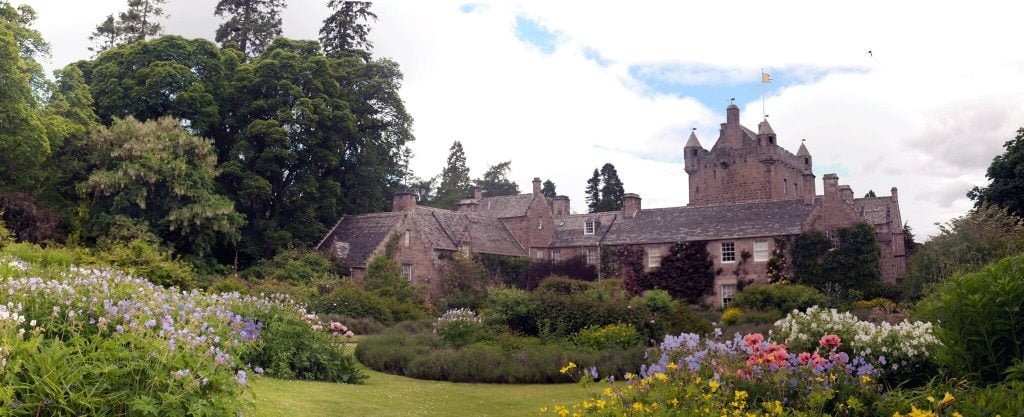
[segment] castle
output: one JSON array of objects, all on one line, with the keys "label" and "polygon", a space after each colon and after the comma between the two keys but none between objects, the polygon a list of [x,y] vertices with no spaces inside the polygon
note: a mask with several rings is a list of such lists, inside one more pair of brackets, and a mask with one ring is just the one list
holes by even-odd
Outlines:
[{"label": "castle", "polygon": [[437,289],[445,272],[446,261],[454,251],[514,256],[556,261],[582,255],[590,264],[599,265],[601,248],[637,245],[644,248],[646,269],[656,268],[674,243],[686,241],[705,241],[716,266],[715,286],[706,301],[717,306],[728,305],[740,281],[767,282],[767,264],[778,237],[792,237],[811,230],[824,232],[836,246],[841,244],[835,231],[863,220],[875,226],[881,251],[880,269],[884,282],[893,283],[906,273],[906,255],[896,187],[891,188],[891,196],[855,198],[851,187],[840,184],[836,174],[824,174],[822,195],[817,194],[812,157],[803,143],[795,155],[778,145],[776,135],[766,119],[759,123],[757,133],[739,124],[739,107],[729,104],[718,138],[710,150],[704,149],[693,132],[684,146],[684,167],[689,177],[689,205],[680,207],[642,209],[640,195],[625,193],[622,210],[571,215],[568,196],[543,197],[539,178],[534,178],[532,192],[513,196],[485,197],[477,190],[473,197],[460,201],[456,211],[417,206],[415,193],[403,192],[395,194],[391,212],[343,216],[315,248],[347,262],[355,279],[360,279],[371,257],[383,253],[390,239],[397,239],[394,256],[409,281]]}]

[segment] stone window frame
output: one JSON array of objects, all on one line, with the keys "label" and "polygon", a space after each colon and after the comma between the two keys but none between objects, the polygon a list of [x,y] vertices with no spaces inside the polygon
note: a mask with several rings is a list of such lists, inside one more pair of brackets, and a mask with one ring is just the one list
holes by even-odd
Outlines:
[{"label": "stone window frame", "polygon": [[[754,262],[766,262],[769,260],[771,252],[769,242],[767,239],[757,239],[759,240],[754,240],[752,253]],[[760,251],[758,247],[759,244],[763,244],[763,248]]]},{"label": "stone window frame", "polygon": [[737,285],[734,283],[722,283],[721,286],[721,299],[723,307],[728,307],[734,297],[737,290]]},{"label": "stone window frame", "polygon": [[538,223],[537,228],[538,230],[542,230],[543,228],[543,222],[544,218],[543,216],[539,216],[538,219]]},{"label": "stone window frame", "polygon": [[736,249],[735,242],[732,241],[728,242],[721,242],[721,263],[736,263]]},{"label": "stone window frame", "polygon": [[597,248],[591,247],[587,247],[585,251],[587,265],[596,265],[598,260],[597,257]]},{"label": "stone window frame", "polygon": [[591,220],[586,220],[585,223],[584,228],[584,232],[583,230],[584,235],[594,235],[596,231],[596,222]]},{"label": "stone window frame", "polygon": [[544,259],[544,253],[543,249],[535,249],[534,257],[537,259]]},{"label": "stone window frame", "polygon": [[407,228],[404,232],[403,239],[403,243],[405,247],[409,247],[410,245],[410,238],[411,232]]},{"label": "stone window frame", "polygon": [[834,229],[828,229],[825,234],[827,239],[830,241],[831,246],[830,250],[834,250],[841,247],[841,241],[839,235],[838,230]]},{"label": "stone window frame", "polygon": [[646,249],[647,251],[647,265],[648,269],[659,268],[661,265],[662,256],[661,252],[661,248],[657,247],[650,247]]},{"label": "stone window frame", "polygon": [[555,248],[557,249],[551,249],[551,259],[556,262],[560,261],[561,256],[560,249]]},{"label": "stone window frame", "polygon": [[402,273],[403,277],[405,277],[408,282],[412,282],[413,266],[413,264],[409,263],[403,263],[402,266]]}]

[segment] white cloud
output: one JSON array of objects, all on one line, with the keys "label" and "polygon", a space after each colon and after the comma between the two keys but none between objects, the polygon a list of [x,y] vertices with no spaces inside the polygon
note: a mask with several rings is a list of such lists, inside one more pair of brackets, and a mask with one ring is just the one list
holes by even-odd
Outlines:
[{"label": "white cloud", "polygon": [[[696,63],[700,80],[734,82],[761,69],[786,69],[796,80],[778,80],[783,87],[766,100],[768,114],[782,145],[794,152],[804,137],[817,166],[842,166],[850,172],[840,179],[861,195],[871,189],[884,196],[892,186],[899,186],[902,214],[921,236],[936,232],[933,224],[961,214],[972,205],[959,192],[985,183],[984,169],[1024,120],[1024,54],[1006,44],[1019,37],[1017,20],[1024,6],[1010,2],[981,1],[956,3],[863,1],[838,4],[806,0],[787,2],[555,2],[538,0],[515,3],[494,2],[464,14],[458,2],[377,2],[374,7],[380,18],[372,33],[377,55],[395,58],[407,75],[402,94],[415,121],[414,168],[421,177],[439,173],[452,140],[462,140],[474,175],[481,175],[488,165],[512,159],[513,178],[527,191],[534,176],[553,180],[578,210],[583,210],[583,185],[593,169],[608,161],[616,165],[628,191],[640,193],[647,207],[685,204],[687,185],[679,155],[692,126],[706,147],[713,145],[723,108],[709,108],[693,99],[653,93],[630,77],[629,67]],[[88,56],[86,36],[105,15],[123,7],[124,1],[32,0],[40,15],[39,28],[54,47],[53,68]],[[214,0],[169,0],[167,32],[211,38],[219,19],[212,16]],[[284,15],[285,36],[315,38],[326,11],[325,0],[290,0]],[[560,35],[557,50],[546,55],[515,38],[515,16],[524,15]],[[741,103],[743,123],[756,128],[761,102]],[[606,65],[598,64],[583,51],[601,56]],[[704,66],[726,69],[719,73],[703,71]],[[820,69],[854,69],[820,73]]]}]

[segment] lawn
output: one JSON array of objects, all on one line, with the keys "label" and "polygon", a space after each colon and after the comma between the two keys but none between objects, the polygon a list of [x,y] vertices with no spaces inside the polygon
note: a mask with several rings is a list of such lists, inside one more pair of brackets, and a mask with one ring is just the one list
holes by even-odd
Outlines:
[{"label": "lawn", "polygon": [[251,392],[255,398],[255,417],[300,416],[314,417],[321,416],[513,416],[517,417],[537,414],[540,407],[578,402],[605,385],[601,384],[593,385],[586,389],[575,384],[523,385],[456,383],[419,380],[365,370],[369,377],[364,385],[353,385],[316,382],[281,380],[263,377],[251,380]]}]

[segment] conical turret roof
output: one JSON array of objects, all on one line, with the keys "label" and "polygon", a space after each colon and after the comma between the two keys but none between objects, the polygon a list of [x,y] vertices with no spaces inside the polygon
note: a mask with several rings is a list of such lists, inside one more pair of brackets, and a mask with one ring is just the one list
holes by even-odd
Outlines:
[{"label": "conical turret roof", "polygon": [[810,154],[806,147],[802,142],[801,145],[799,149],[798,148],[797,156],[810,156]]},{"label": "conical turret roof", "polygon": [[688,140],[685,145],[684,148],[692,148],[690,147],[702,148],[702,147],[694,131],[691,131],[691,135],[689,136]]},{"label": "conical turret roof", "polygon": [[774,131],[767,120],[768,119],[764,119],[763,121],[759,123],[758,128],[758,133],[759,135],[763,134],[767,134],[774,135],[775,133]]}]

